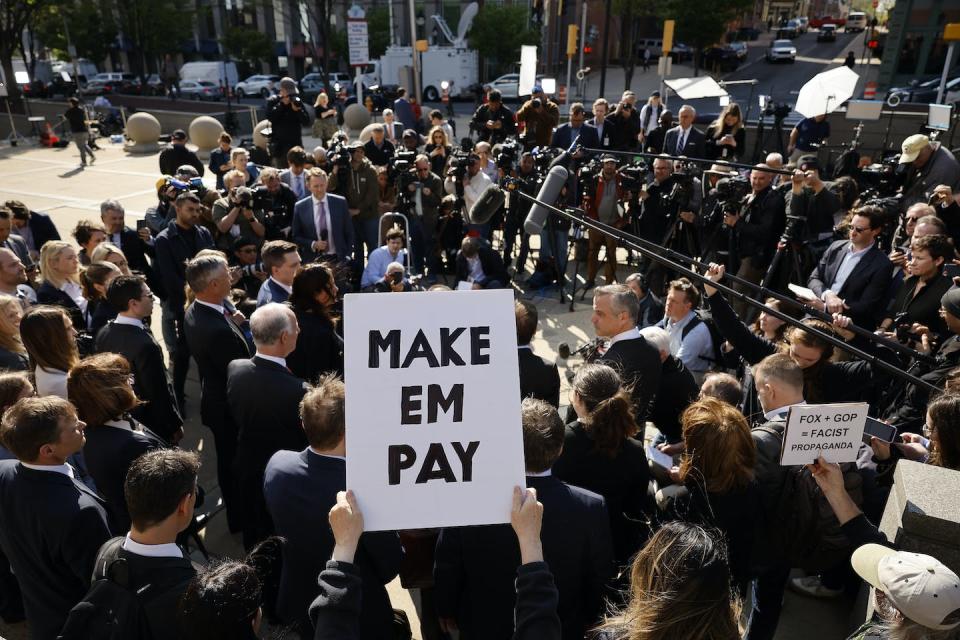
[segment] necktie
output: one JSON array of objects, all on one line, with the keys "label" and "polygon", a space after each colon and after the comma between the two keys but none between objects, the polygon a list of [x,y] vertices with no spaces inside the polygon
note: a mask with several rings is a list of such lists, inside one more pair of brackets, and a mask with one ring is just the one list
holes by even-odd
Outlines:
[{"label": "necktie", "polygon": [[685,146],[685,140],[686,134],[681,130],[678,136],[678,140],[677,147],[676,151],[677,155],[681,155]]},{"label": "necktie", "polygon": [[296,177],[296,181],[297,197],[302,199],[304,195],[304,187],[303,182],[304,178],[302,173]]},{"label": "necktie", "polygon": [[317,238],[320,240],[325,240],[324,236],[327,236],[327,230],[325,210],[325,204],[323,200],[318,202],[317,209],[317,214],[318,218],[317,225]]}]

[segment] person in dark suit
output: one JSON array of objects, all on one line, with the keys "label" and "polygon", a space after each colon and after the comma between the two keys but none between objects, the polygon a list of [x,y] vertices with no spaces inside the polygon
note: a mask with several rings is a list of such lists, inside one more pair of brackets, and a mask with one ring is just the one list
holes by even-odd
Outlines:
[{"label": "person in dark suit", "polygon": [[183,437],[183,421],[167,373],[161,348],[143,321],[151,316],[154,302],[152,293],[141,276],[119,276],[111,284],[107,292],[107,301],[118,313],[117,318],[106,326],[96,335],[95,348],[96,353],[109,352],[120,354],[129,362],[133,377],[133,388],[137,398],[144,402],[131,410],[133,417],[170,443],[176,444]]},{"label": "person in dark suit", "polygon": [[638,298],[639,308],[636,325],[640,329],[654,325],[663,318],[665,307],[664,302],[650,291],[644,273],[633,273],[625,279],[624,284],[630,288]]},{"label": "person in dark suit", "polygon": [[32,265],[34,261],[31,257],[29,250],[23,238],[16,234],[12,233],[14,219],[12,210],[5,206],[0,206],[0,247],[9,249],[13,251],[25,265]]},{"label": "person in dark suit", "polygon": [[129,413],[137,404],[137,398],[129,382],[131,367],[122,355],[110,353],[101,353],[84,359],[70,371],[67,382],[69,398],[76,408],[79,418],[88,425],[85,431],[86,440],[83,451],[87,467],[96,484],[98,492],[107,501],[112,531],[126,531],[130,526],[130,518],[124,496],[124,482],[130,465],[140,456],[150,450],[169,447],[168,443],[132,418]]},{"label": "person in dark suit", "polygon": [[79,279],[79,260],[76,250],[70,243],[62,241],[49,241],[41,250],[40,263],[41,283],[37,290],[37,299],[40,304],[61,306],[69,315],[76,331],[84,331],[88,328],[84,316],[88,301],[84,298]]},{"label": "person in dark suit", "polygon": [[120,249],[126,259],[130,270],[141,273],[146,277],[148,285],[161,299],[165,297],[165,293],[151,262],[148,258],[155,259],[155,253],[149,230],[145,228],[137,232],[124,224],[125,211],[122,205],[116,200],[108,199],[100,204],[101,220],[107,232],[107,241],[111,242]]},{"label": "person in dark suit", "polygon": [[600,141],[596,130],[593,126],[586,124],[587,113],[582,103],[573,103],[570,107],[570,121],[556,128],[553,134],[550,146],[559,148],[563,150],[569,150],[575,143],[583,147],[596,149],[600,147]]},{"label": "person in dark suit", "polygon": [[56,640],[71,608],[83,598],[89,587],[97,551],[111,536],[105,504],[101,498],[75,478],[73,470],[66,462],[68,457],[80,451],[84,444],[84,423],[79,421],[73,407],[67,400],[57,397],[23,398],[6,412],[0,431],[0,438],[17,459],[0,461],[0,544],[22,589],[26,616],[34,640]]},{"label": "person in dark suit", "polygon": [[500,254],[482,243],[476,238],[467,236],[461,241],[461,249],[456,258],[456,278],[458,282],[471,282],[473,289],[496,289],[503,288],[509,285],[510,278]]},{"label": "person in dark suit", "polygon": [[227,400],[231,415],[235,416],[239,433],[236,460],[239,490],[244,497],[243,528],[244,547],[248,549],[274,532],[263,498],[263,477],[266,466],[272,455],[280,450],[301,451],[308,443],[300,426],[299,405],[309,386],[287,369],[286,358],[296,346],[299,329],[294,312],[287,306],[277,303],[269,303],[255,310],[250,319],[250,326],[257,351],[251,359],[231,361],[227,371]]},{"label": "person in dark suit", "polygon": [[[98,554],[94,579],[101,578],[105,567],[117,559],[125,563],[129,588],[141,597],[146,621],[154,640],[176,640],[180,637],[174,624],[180,599],[196,572],[189,556],[176,542],[177,536],[191,524],[198,496],[197,483],[200,460],[196,453],[172,449],[162,449],[143,454],[130,467],[123,488],[132,522],[126,536],[113,538],[103,546]],[[68,621],[64,633],[70,629]]]},{"label": "person in dark suit", "polygon": [[40,249],[47,241],[61,239],[55,225],[49,215],[36,211],[32,211],[22,201],[11,200],[4,203],[13,212],[13,232],[22,237],[34,260],[39,254]]},{"label": "person in dark suit", "polygon": [[519,299],[515,304],[515,312],[518,341],[518,356],[521,398],[531,397],[545,401],[555,407],[559,407],[560,379],[557,365],[548,363],[533,352],[530,343],[537,330],[538,320],[538,312],[534,304]]},{"label": "person in dark suit", "polygon": [[605,497],[609,517],[615,561],[623,568],[644,541],[645,533],[640,523],[647,520],[647,493],[650,474],[642,440],[632,437],[639,432],[630,397],[616,371],[601,363],[584,365],[579,368],[572,384],[571,402],[577,419],[567,425],[563,449],[553,468],[554,475],[562,481],[594,492]]},{"label": "person in dark suit", "polygon": [[[307,618],[307,607],[319,593],[317,577],[328,561],[334,548],[334,540],[327,522],[327,515],[336,501],[337,493],[346,489],[344,424],[344,384],[336,375],[323,376],[304,397],[300,405],[303,428],[310,446],[299,452],[279,451],[269,460],[264,477],[264,497],[278,534],[286,539],[277,605],[278,614],[285,623],[297,623],[303,638],[313,638],[313,630]],[[381,640],[392,636],[393,612],[385,586],[398,575],[402,552],[399,538],[395,532],[372,532],[362,534],[354,562],[362,578],[362,602],[360,616],[360,637],[366,640]]]},{"label": "person in dark suit", "polygon": [[599,360],[617,370],[626,386],[632,388],[633,405],[637,422],[642,425],[652,411],[657,391],[660,385],[661,367],[659,355],[656,348],[648,343],[640,334],[636,324],[640,303],[631,289],[624,285],[605,285],[595,289],[591,321],[598,337],[609,341]]},{"label": "person in dark suit", "polygon": [[190,351],[197,363],[201,379],[201,422],[213,431],[217,460],[217,477],[227,511],[228,525],[232,533],[241,530],[242,497],[237,495],[234,471],[234,464],[237,442],[237,426],[227,404],[227,372],[230,361],[251,357],[245,336],[223,305],[232,288],[226,260],[220,255],[207,254],[190,260],[186,267],[186,279],[197,298],[185,312],[184,329]]},{"label": "person in dark suit", "polygon": [[706,139],[704,133],[693,126],[697,111],[691,105],[683,105],[678,112],[679,125],[667,131],[664,140],[663,152],[672,155],[680,155],[692,158],[704,158]]},{"label": "person in dark suit", "polygon": [[[568,485],[552,475],[550,470],[564,446],[565,427],[556,409],[543,401],[529,398],[523,401],[521,411],[528,487],[535,488],[538,501],[545,505],[541,536],[544,558],[552,572],[560,595],[558,608],[564,640],[580,640],[602,617],[604,591],[614,569],[608,514],[602,497],[589,491]],[[438,612],[442,629],[459,628],[463,640],[511,638],[514,632],[515,575],[520,563],[519,548],[511,526],[503,525],[446,528],[441,531],[437,546],[434,572],[435,576]]]},{"label": "person in dark suit", "polygon": [[295,350],[286,358],[288,367],[299,378],[312,383],[325,373],[343,374],[343,340],[337,332],[336,319],[333,311],[336,306],[339,292],[332,270],[326,265],[314,263],[304,267],[294,280],[292,294],[288,301],[296,314],[300,331]]},{"label": "person in dark suit", "polygon": [[184,388],[190,361],[190,350],[184,333],[185,279],[185,263],[201,250],[215,247],[211,233],[200,223],[200,201],[197,195],[189,191],[184,191],[178,195],[175,202],[176,217],[155,238],[156,270],[167,296],[162,305],[162,334],[172,366],[173,384],[179,407],[184,408]]},{"label": "person in dark suit", "polygon": [[876,239],[882,230],[883,212],[879,207],[867,206],[856,210],[850,225],[849,240],[838,240],[829,247],[810,276],[807,285],[817,297],[812,305],[831,313],[841,313],[850,317],[855,324],[867,329],[873,329],[879,321],[888,301],[888,292],[893,269],[889,257],[877,246]]},{"label": "person in dark suit", "polygon": [[679,358],[672,356],[670,350],[670,337],[665,329],[658,327],[647,327],[640,330],[641,335],[651,344],[657,348],[662,364],[660,384],[657,393],[657,399],[650,417],[662,437],[655,438],[654,443],[666,453],[673,455],[683,450],[680,417],[683,412],[698,396],[699,386],[693,375]]},{"label": "person in dark suit", "polygon": [[260,287],[256,302],[259,307],[272,302],[277,303],[286,302],[292,290],[293,281],[301,266],[301,260],[296,244],[283,240],[272,240],[265,243],[261,250],[261,258],[264,270],[269,275]]},{"label": "person in dark suit", "polygon": [[308,171],[307,183],[311,196],[300,201],[295,205],[291,236],[300,249],[304,262],[313,262],[317,257],[334,256],[340,261],[346,261],[353,255],[355,238],[353,226],[345,198],[327,192],[327,174],[322,169],[314,168]]},{"label": "person in dark suit", "polygon": [[646,135],[643,144],[643,150],[649,153],[661,154],[665,152],[665,140],[667,132],[673,128],[673,114],[671,111],[664,109],[658,121],[658,125]]}]

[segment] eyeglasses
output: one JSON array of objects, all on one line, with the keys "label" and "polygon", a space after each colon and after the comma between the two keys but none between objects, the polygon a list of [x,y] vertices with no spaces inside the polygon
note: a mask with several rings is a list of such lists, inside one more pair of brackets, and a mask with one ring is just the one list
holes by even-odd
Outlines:
[{"label": "eyeglasses", "polygon": [[922,217],[920,216],[908,216],[907,215],[906,220],[909,224],[911,222],[915,223]]},{"label": "eyeglasses", "polygon": [[868,227],[864,228],[853,226],[851,226],[850,229],[851,232],[861,233],[865,233],[871,229]]}]

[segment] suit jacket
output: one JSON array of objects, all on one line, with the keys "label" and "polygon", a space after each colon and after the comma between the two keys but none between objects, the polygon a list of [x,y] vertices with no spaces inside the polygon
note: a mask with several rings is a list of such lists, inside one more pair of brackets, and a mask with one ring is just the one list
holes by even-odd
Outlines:
[{"label": "suit jacket", "polygon": [[143,274],[147,281],[148,285],[155,294],[162,299],[166,297],[165,289],[148,257],[155,259],[154,247],[146,244],[134,229],[125,226],[120,233],[120,243],[119,247],[127,260],[130,270]]},{"label": "suit jacket", "polygon": [[154,248],[156,253],[155,266],[156,270],[167,296],[167,303],[176,309],[181,309],[185,302],[185,262],[194,257],[199,250],[215,248],[211,232],[199,224],[194,227],[196,231],[196,242],[194,247],[174,219],[157,235]]},{"label": "suit jacket", "polygon": [[43,281],[37,289],[37,300],[39,304],[46,304],[60,306],[66,310],[70,317],[74,327],[78,332],[87,331],[87,325],[84,314],[74,300],[65,292],[55,287],[47,281]]},{"label": "suit jacket", "polygon": [[627,385],[633,385],[633,399],[637,422],[640,426],[651,413],[660,381],[662,368],[658,350],[643,338],[616,341],[604,354],[598,362],[611,366],[619,372],[623,383]]},{"label": "suit jacket", "polygon": [[[552,573],[559,593],[559,612],[564,640],[582,640],[587,629],[592,627],[601,617],[605,587],[614,570],[608,514],[602,496],[567,484],[552,476],[542,477],[527,476],[527,485],[536,489],[538,500],[545,506],[541,534],[544,558]],[[437,609],[440,616],[456,618],[464,640],[511,640],[514,632],[515,580],[520,561],[519,545],[510,524],[447,528],[442,530],[437,543],[434,572]]]},{"label": "suit jacket", "polygon": [[[285,169],[280,172],[280,181],[296,193],[293,183],[293,175],[291,169]],[[304,189],[303,197],[309,196],[309,189],[307,188],[306,181],[307,176],[305,171],[300,174],[303,181],[303,191]]]},{"label": "suit jacket", "polygon": [[[836,294],[850,307],[848,314],[857,325],[869,329],[875,327],[886,307],[892,270],[892,264],[887,256],[875,243],[861,258]],[[848,240],[838,240],[829,247],[810,276],[807,286],[819,297],[831,287],[850,244]]]},{"label": "suit jacket", "polygon": [[613,119],[605,118],[602,126],[602,130],[597,126],[595,118],[591,118],[585,122],[597,131],[597,136],[599,144],[599,148],[606,149],[614,149],[616,144],[618,135],[616,129],[616,123]]},{"label": "suit jacket", "polygon": [[[480,283],[483,285],[492,280],[498,280],[501,285],[508,286],[510,279],[503,261],[499,254],[488,247],[481,245],[478,250],[478,254],[485,279]],[[456,279],[459,281],[467,281],[470,271],[467,259],[462,254],[462,252],[458,252],[455,263],[456,269]]]},{"label": "suit jacket", "polygon": [[576,133],[568,122],[560,126],[554,131],[550,146],[559,148],[566,150],[579,138],[579,144],[584,147],[591,148],[600,148],[600,141],[596,129],[591,125],[584,123]]},{"label": "suit jacket", "polygon": [[255,356],[250,359],[235,360],[229,364],[227,372],[227,400],[231,415],[235,417],[238,429],[237,464],[237,476],[240,490],[245,499],[245,507],[243,511],[245,536],[252,542],[265,538],[274,531],[263,498],[263,476],[267,464],[273,454],[281,450],[299,451],[308,445],[300,423],[299,404],[309,386],[278,363]]},{"label": "suit jacket", "polygon": [[330,372],[343,373],[343,341],[330,321],[317,315],[296,310],[296,314],[300,329],[295,350],[287,358],[287,365],[297,377],[311,383],[315,382],[321,374]]},{"label": "suit jacket", "polygon": [[220,314],[214,309],[199,302],[193,302],[185,312],[184,329],[189,349],[198,365],[201,381],[201,422],[215,431],[220,427],[231,424],[227,401],[227,373],[230,362],[251,356],[247,342],[242,332],[233,321]]},{"label": "suit jacket", "polygon": [[54,640],[62,628],[70,609],[82,599],[88,590],[97,552],[101,545],[111,537],[105,503],[94,493],[80,482],[60,473],[30,469],[13,460],[0,462],[0,543],[19,582],[23,595],[26,614],[33,640]]},{"label": "suit jacket", "polygon": [[692,158],[704,158],[706,139],[704,133],[692,126],[687,136],[683,149],[678,151],[677,148],[678,139],[681,129],[679,125],[666,132],[664,140],[663,152],[673,155],[682,155]]},{"label": "suit jacket", "polygon": [[546,401],[559,408],[560,379],[557,365],[549,363],[535,354],[531,348],[520,347],[518,351],[519,374],[521,398],[531,397]]},{"label": "suit jacket", "polygon": [[111,322],[96,335],[94,351],[117,353],[125,357],[130,364],[133,377],[133,388],[137,398],[145,402],[133,410],[134,417],[160,436],[168,440],[184,424],[168,376],[161,347],[148,329],[125,324]]},{"label": "suit jacket", "polygon": [[30,256],[28,247],[22,237],[12,232],[5,241],[0,244],[3,248],[8,248],[14,252],[24,265],[28,267],[34,263]]},{"label": "suit jacket", "polygon": [[668,443],[677,443],[682,441],[680,418],[683,411],[696,399],[699,392],[699,387],[693,375],[680,359],[671,355],[663,362],[659,388],[650,418],[657,428],[667,439]]},{"label": "suit jacket", "polygon": [[[354,229],[348,209],[346,199],[329,192],[326,197],[328,210],[331,226],[328,232],[333,241],[339,258],[346,259],[353,255],[354,247]],[[311,262],[318,256],[311,247],[312,243],[319,239],[314,217],[314,206],[312,196],[308,196],[295,204],[291,233],[293,241],[299,246],[304,262]]]},{"label": "suit jacket", "polygon": [[137,425],[136,421],[131,421],[131,431],[107,425],[89,425],[85,431],[86,439],[83,452],[88,471],[95,481],[99,493],[106,501],[112,531],[119,533],[128,531],[130,527],[130,518],[125,499],[124,486],[127,473],[133,462],[144,453],[155,449],[168,448],[168,444],[155,434],[145,431],[132,431],[133,425]]},{"label": "suit jacket", "polygon": [[[402,138],[404,129],[404,123],[395,121],[391,126],[382,122],[385,133],[385,139],[389,140],[395,147],[402,142]],[[393,136],[390,135],[391,129]]]},{"label": "suit jacket", "polygon": [[[269,460],[264,477],[264,492],[266,503],[278,534],[286,539],[277,605],[277,610],[281,618],[288,623],[306,618],[308,606],[319,593],[317,577],[325,567],[334,547],[334,541],[328,521],[328,512],[336,502],[336,493],[346,489],[345,461],[315,454],[309,448],[299,452],[279,451]],[[362,606],[360,620],[361,639],[376,640],[392,637],[393,612],[385,586],[397,576],[403,551],[395,532],[368,532],[361,536],[354,563],[362,577]]]},{"label": "suit jacket", "polygon": [[60,240],[61,237],[49,215],[31,210],[29,219],[27,223],[33,237],[33,243],[38,252],[46,242],[52,240]]}]

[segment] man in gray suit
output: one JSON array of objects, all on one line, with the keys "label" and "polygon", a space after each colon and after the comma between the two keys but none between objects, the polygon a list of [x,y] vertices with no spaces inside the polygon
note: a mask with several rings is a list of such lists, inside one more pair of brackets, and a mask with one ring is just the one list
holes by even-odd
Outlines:
[{"label": "man in gray suit", "polygon": [[307,175],[305,169],[305,164],[307,159],[307,155],[304,149],[299,146],[295,146],[288,151],[287,156],[288,168],[280,172],[279,176],[281,182],[291,188],[295,195],[297,202],[309,196],[310,194],[306,184]]},{"label": "man in gray suit", "polygon": [[689,105],[683,105],[678,112],[679,125],[666,132],[663,152],[672,155],[680,155],[692,158],[704,158],[706,139],[704,133],[693,126],[696,115],[695,109]]},{"label": "man in gray suit", "polygon": [[291,235],[300,249],[304,262],[310,262],[319,257],[331,256],[341,261],[349,260],[353,254],[354,244],[354,231],[345,197],[327,193],[327,174],[321,168],[311,168],[307,176],[307,185],[311,195],[298,202],[295,207]]}]

